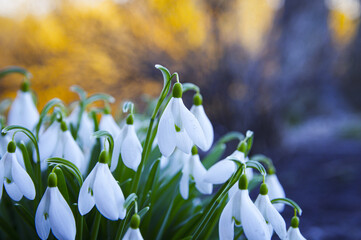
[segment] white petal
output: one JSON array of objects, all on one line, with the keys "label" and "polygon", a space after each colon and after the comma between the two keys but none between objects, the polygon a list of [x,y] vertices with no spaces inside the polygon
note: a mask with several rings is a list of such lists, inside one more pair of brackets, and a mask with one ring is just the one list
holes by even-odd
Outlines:
[{"label": "white petal", "polygon": [[49,219],[52,231],[55,237],[59,239],[70,240],[75,239],[76,231],[76,226],[74,217],[72,212],[69,206],[57,187],[49,187],[50,194],[49,217]]},{"label": "white petal", "polygon": [[[48,210],[50,201],[49,196],[49,188],[47,188],[40,202],[36,211],[35,220],[35,224],[37,233],[41,239],[47,239],[49,235],[50,229],[50,224],[48,216],[49,216]],[[46,219],[44,214],[47,214],[47,219]]]},{"label": "white petal", "polygon": [[14,182],[8,183],[5,180],[4,184],[6,191],[11,198],[15,201],[20,201],[23,196],[23,195],[18,187]]},{"label": "white petal", "polygon": [[114,138],[119,135],[121,131],[119,126],[118,125],[115,121],[111,114],[104,114],[101,119],[99,125],[99,129],[102,130],[108,131],[113,137]]},{"label": "white petal", "polygon": [[121,147],[123,143],[125,136],[128,131],[128,129],[129,125],[126,125],[114,140],[114,147],[111,162],[110,170],[113,171],[115,170],[118,164],[119,159],[121,151]]},{"label": "white petal", "polygon": [[119,212],[117,206],[117,204],[112,187],[108,181],[108,178],[106,168],[108,168],[107,164],[99,163],[99,164],[95,178],[93,188],[93,192],[96,206],[100,213],[105,217],[111,220],[117,220],[119,217]]},{"label": "white petal", "polygon": [[188,199],[189,193],[189,173],[190,175],[189,168],[189,159],[187,159],[182,170],[182,176],[180,182],[180,192],[183,199]]},{"label": "white petal", "polygon": [[123,240],[143,240],[143,238],[140,232],[139,228],[135,229],[134,229],[130,227],[129,227],[123,238]]},{"label": "white petal", "polygon": [[242,194],[241,209],[241,220],[244,232],[248,240],[267,240],[271,239],[270,233],[265,220],[260,212],[249,197],[248,190],[241,190]]},{"label": "white petal", "polygon": [[237,188],[237,190],[234,194],[230,200],[231,201],[233,202],[232,209],[232,216],[239,222],[235,224],[238,226],[240,226],[242,220],[241,215],[241,208],[243,199],[243,195],[242,191]]},{"label": "white petal", "polygon": [[162,155],[160,159],[160,167],[161,169],[165,168],[168,164],[169,162],[169,158]]},{"label": "white petal", "polygon": [[299,228],[295,228],[291,227],[288,230],[287,234],[287,238],[285,239],[290,240],[306,240],[306,238],[304,238],[300,232]]},{"label": "white petal", "polygon": [[239,189],[238,184],[239,186],[238,180],[230,189],[228,192],[229,199],[230,197],[231,199],[234,195]]},{"label": "white petal", "polygon": [[172,98],[165,109],[160,119],[158,127],[158,132],[157,136],[158,144],[160,151],[163,155],[167,157],[171,155],[172,151],[173,152],[176,145],[176,139],[175,134],[176,136],[175,124],[172,113],[172,109],[171,109],[174,99],[175,98]]},{"label": "white petal", "polygon": [[181,98],[180,98],[176,100],[180,101],[180,112],[183,126],[189,136],[194,143],[196,145],[204,151],[208,150],[207,149],[207,143],[202,129],[198,121],[195,117],[184,105]]},{"label": "white petal", "polygon": [[242,163],[245,163],[246,159],[245,161],[244,153],[240,151],[236,150],[232,153],[232,154],[227,157],[226,158],[226,159],[231,160],[236,160]]},{"label": "white petal", "polygon": [[113,190],[114,196],[116,201],[116,205],[118,209],[119,217],[120,219],[124,219],[124,218],[126,215],[126,208],[124,208],[124,204],[125,200],[123,193],[120,187],[115,179],[108,168],[105,168],[106,174],[108,177],[108,181],[111,186]]},{"label": "white petal", "polygon": [[16,152],[15,150],[17,160],[21,167],[25,169],[25,165],[22,153],[20,149],[18,148],[16,148]]},{"label": "white petal", "polygon": [[176,136],[175,134],[176,140],[176,144],[177,148],[178,148],[185,153],[189,154],[191,153],[191,149],[193,145],[192,140],[191,140],[186,132],[187,131],[181,130],[180,132],[176,132]]},{"label": "white petal", "polygon": [[135,130],[134,125],[129,125],[128,128],[127,134],[124,139],[123,143],[121,147],[121,154],[124,164],[128,167],[136,171],[141,161],[142,149],[142,147],[140,142],[136,134]]},{"label": "white petal", "polygon": [[0,161],[0,199],[1,201],[3,191],[4,177],[4,161],[2,158]]},{"label": "white petal", "polygon": [[190,111],[196,117],[199,122],[205,136],[207,145],[206,146],[206,151],[209,150],[213,142],[214,136],[213,126],[212,125],[206,114],[202,105],[197,106],[193,105]]},{"label": "white petal", "polygon": [[92,196],[91,191],[93,191],[92,186],[94,182],[94,178],[97,170],[97,167],[99,163],[98,162],[85,180],[79,192],[78,203],[78,208],[81,215],[85,215],[86,214],[94,207],[95,203],[94,197]]},{"label": "white petal", "polygon": [[71,131],[67,131],[63,132],[63,140],[64,148],[63,157],[76,165],[83,175],[85,174],[88,166],[86,163],[84,155],[80,148],[76,142],[73,138],[70,132]]},{"label": "white petal", "polygon": [[[265,181],[268,186],[268,193],[270,200],[272,200],[276,198],[285,198],[285,194],[284,190],[277,177],[275,174],[271,174],[266,176],[266,181]],[[284,208],[284,204],[282,203],[276,203],[278,204],[274,204],[275,208],[280,212],[282,212]]]},{"label": "white petal", "polygon": [[12,177],[15,183],[22,194],[27,198],[31,200],[35,199],[35,188],[34,184],[32,180],[26,171],[22,168],[18,162],[15,156],[12,160]]},{"label": "white petal", "polygon": [[[55,149],[60,136],[59,135],[60,131],[61,131],[60,127],[60,123],[57,121],[53,121],[55,122],[51,125],[49,127],[46,131],[39,136],[39,145],[40,159],[43,160],[48,159],[46,158],[52,157],[52,153],[53,153]],[[34,156],[36,156],[35,151],[34,152]]]},{"label": "white petal", "polygon": [[206,194],[211,194],[213,189],[213,185],[210,183],[204,181],[204,177],[207,172],[207,171],[201,162],[198,154],[195,155],[192,155],[190,160],[190,164],[193,164],[192,171],[191,175],[192,174],[196,183],[196,187],[201,193]]},{"label": "white petal", "polygon": [[229,201],[226,205],[221,214],[219,221],[219,239],[222,240],[233,240],[234,238],[234,221],[232,217],[232,215],[233,201]]},{"label": "white petal", "polygon": [[215,184],[221,184],[227,181],[232,175],[235,172],[236,168],[236,163],[230,160],[225,159],[218,162],[209,169],[205,175],[204,180],[207,182]]}]

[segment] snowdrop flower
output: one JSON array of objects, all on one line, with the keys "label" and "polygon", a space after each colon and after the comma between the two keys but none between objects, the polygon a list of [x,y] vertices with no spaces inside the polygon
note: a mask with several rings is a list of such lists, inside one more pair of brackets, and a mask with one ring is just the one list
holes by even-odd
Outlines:
[{"label": "snowdrop flower", "polygon": [[140,232],[139,227],[140,222],[140,218],[138,214],[134,214],[131,219],[130,226],[126,233],[125,234],[123,238],[123,240],[143,240],[143,238]]},{"label": "snowdrop flower", "polygon": [[[266,177],[265,183],[267,184],[268,188],[268,193],[270,200],[276,199],[277,198],[285,198],[285,194],[284,190],[275,173],[274,174],[274,170],[271,169]],[[278,203],[274,204],[275,208],[280,212],[282,212],[284,209],[284,204],[282,203]]]},{"label": "snowdrop flower", "polygon": [[115,138],[120,134],[121,130],[117,123],[115,121],[113,117],[110,113],[110,110],[108,106],[106,109],[105,107],[105,111],[101,118],[99,125],[99,129],[102,130],[108,131],[113,137],[114,138]]},{"label": "snowdrop flower", "polygon": [[126,124],[123,128],[121,132],[117,137],[114,142],[114,149],[111,162],[111,171],[115,170],[117,166],[120,153],[124,163],[127,167],[132,169],[136,172],[141,160],[142,151],[142,147],[140,142],[136,134],[134,126],[134,118],[132,113],[126,118]]},{"label": "snowdrop flower", "polygon": [[[19,125],[27,128],[32,131],[39,120],[39,114],[37,109],[35,105],[30,91],[29,90],[30,86],[30,82],[22,82],[21,89],[18,93],[9,110],[8,117],[8,125]],[[27,141],[28,139],[24,134],[20,134],[19,140]]]},{"label": "snowdrop flower", "polygon": [[294,216],[291,221],[291,225],[289,229],[288,230],[286,239],[289,240],[306,240],[306,238],[304,238],[300,232],[299,227],[299,218],[296,216]]},{"label": "snowdrop flower", "polygon": [[7,148],[7,151],[1,159],[0,162],[0,199],[1,199],[3,188],[3,183],[6,191],[11,198],[15,201],[21,200],[23,196],[31,200],[35,199],[35,193],[36,195],[34,184],[32,180],[24,168],[22,168],[18,162],[15,151],[16,149],[16,145],[14,141],[10,141]]},{"label": "snowdrop flower", "polygon": [[286,237],[286,225],[284,220],[280,214],[271,202],[268,195],[267,196],[268,190],[266,183],[262,183],[260,189],[260,193],[257,198],[255,202],[255,204],[260,211],[264,218],[268,223],[271,227],[270,230],[274,229],[277,234],[280,238],[281,239],[285,239]]},{"label": "snowdrop flower", "polygon": [[54,121],[54,122],[39,138],[39,150],[41,159],[45,164],[44,160],[51,157],[60,157],[72,162],[78,167],[82,174],[85,174],[87,169],[88,164],[85,160],[83,153],[71,134],[67,127],[66,123],[62,120],[60,124],[58,121]]},{"label": "snowdrop flower", "polygon": [[199,122],[193,114],[187,109],[183,103],[182,98],[182,85],[179,83],[174,83],[172,94],[173,96],[166,107],[160,119],[158,127],[158,133],[157,138],[159,147],[162,154],[168,158],[174,150],[176,146],[185,153],[189,154],[193,145],[194,144],[201,148],[204,152],[207,148],[207,143],[202,129]]},{"label": "snowdrop flower", "polygon": [[161,160],[161,169],[165,169],[161,172],[162,176],[173,176],[179,172],[183,167],[185,162],[190,158],[191,154],[187,154],[180,150],[176,147],[173,153],[168,157],[166,157],[162,155]]},{"label": "snowdrop flower", "polygon": [[221,214],[219,224],[219,234],[220,240],[233,240],[234,236],[234,223],[238,226],[242,225],[245,234],[247,239],[252,240],[270,240],[271,236],[267,225],[265,220],[260,212],[249,197],[248,186],[248,182],[247,178],[244,173],[239,180],[239,189],[230,200],[225,207]]},{"label": "snowdrop flower", "polygon": [[208,171],[205,168],[202,164],[199,157],[197,147],[193,146],[192,150],[192,154],[185,162],[182,171],[182,176],[180,182],[180,192],[183,199],[188,199],[189,191],[189,179],[192,175],[194,179],[196,184],[196,188],[203,194],[211,194],[212,192],[213,187],[211,183],[204,182],[203,178],[205,173]]},{"label": "snowdrop flower", "polygon": [[199,122],[204,134],[206,141],[206,151],[209,150],[213,142],[214,136],[214,134],[213,127],[204,110],[202,103],[202,97],[198,92],[194,97],[193,102],[194,100],[194,104],[191,108],[190,111],[196,118]]},{"label": "snowdrop flower", "polygon": [[[4,156],[7,151],[7,148],[8,144],[11,140],[11,139],[8,135],[4,135],[0,134],[0,159]],[[25,170],[25,166],[23,156],[21,151],[17,148],[16,147],[15,154],[16,152],[16,157],[18,161],[18,162]]]},{"label": "snowdrop flower", "polygon": [[102,151],[99,157],[99,162],[97,163],[84,182],[80,190],[78,200],[78,208],[81,215],[87,214],[95,205],[101,214],[108,219],[113,220],[124,219],[126,214],[126,210],[123,205],[125,201],[124,196],[120,187],[117,182],[114,178],[109,169],[108,164],[108,159],[109,157],[107,151]]},{"label": "snowdrop flower", "polygon": [[76,226],[74,217],[72,212],[69,206],[57,187],[57,177],[55,173],[51,173],[48,178],[48,187],[45,192],[38,206],[35,217],[35,222],[36,230],[38,234],[41,239],[47,239],[49,235],[50,229],[56,238],[61,239],[68,240],[75,239],[76,231]]},{"label": "snowdrop flower", "polygon": [[221,184],[227,181],[237,169],[237,164],[233,161],[235,160],[245,164],[246,160],[243,148],[244,149],[246,145],[243,141],[238,149],[235,151],[229,156],[213,165],[207,172],[205,175],[205,181],[210,183],[217,184]]}]

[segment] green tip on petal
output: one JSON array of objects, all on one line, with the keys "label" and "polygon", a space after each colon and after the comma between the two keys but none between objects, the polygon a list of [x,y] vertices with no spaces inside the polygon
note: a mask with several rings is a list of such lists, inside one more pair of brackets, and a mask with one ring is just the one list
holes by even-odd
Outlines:
[{"label": "green tip on petal", "polygon": [[181,130],[176,124],[175,127],[176,132],[180,132]]},{"label": "green tip on petal", "polygon": [[130,226],[132,229],[138,229],[140,224],[140,216],[138,214],[134,214],[131,219]]},{"label": "green tip on petal", "polygon": [[271,175],[276,173],[276,169],[273,167],[272,167],[268,169],[268,174]]},{"label": "green tip on petal", "polygon": [[199,106],[202,105],[203,99],[202,100],[202,95],[200,93],[196,93],[194,96],[193,101],[195,106]]},{"label": "green tip on petal", "polygon": [[101,163],[107,164],[108,163],[109,155],[107,151],[105,150],[104,150],[100,153],[99,157],[99,160],[97,160]]},{"label": "green tip on petal", "polygon": [[68,130],[68,129],[67,125],[65,121],[61,121],[61,130],[64,132]]},{"label": "green tip on petal", "polygon": [[260,187],[260,194],[263,195],[267,195],[268,193],[268,188],[266,183],[262,183]]},{"label": "green tip on petal", "polygon": [[49,174],[48,179],[48,186],[51,187],[57,187],[57,175],[53,172]]},{"label": "green tip on petal", "polygon": [[182,96],[182,84],[177,82],[177,84],[176,82],[173,86],[172,95],[174,98],[181,98]]},{"label": "green tip on petal", "polygon": [[133,114],[129,114],[126,120],[126,124],[129,125],[133,125],[134,121],[134,118]]},{"label": "green tip on petal", "polygon": [[9,153],[14,153],[16,149],[16,143],[14,141],[11,141],[8,143],[7,150]]},{"label": "green tip on petal", "polygon": [[291,226],[294,228],[298,228],[299,224],[299,218],[296,216],[294,216],[291,221]]},{"label": "green tip on petal", "polygon": [[247,149],[247,143],[243,141],[239,144],[239,145],[237,149],[237,150],[241,152],[246,153]]},{"label": "green tip on petal", "polygon": [[191,150],[192,154],[193,155],[197,155],[198,154],[198,150],[196,146],[197,145],[194,145]]},{"label": "green tip on petal", "polygon": [[239,189],[243,190],[247,190],[248,188],[248,180],[246,174],[244,174],[240,177],[239,182]]},{"label": "green tip on petal", "polygon": [[29,81],[26,81],[22,82],[22,83],[20,87],[21,91],[24,92],[28,92],[30,89],[30,82]]}]

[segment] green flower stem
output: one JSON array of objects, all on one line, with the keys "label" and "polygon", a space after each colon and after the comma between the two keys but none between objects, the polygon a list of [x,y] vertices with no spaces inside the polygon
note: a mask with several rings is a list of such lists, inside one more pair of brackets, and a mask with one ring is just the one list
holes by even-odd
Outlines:
[{"label": "green flower stem", "polygon": [[91,235],[90,239],[92,240],[96,240],[98,235],[100,223],[101,218],[101,214],[97,210],[94,222],[92,228]]}]

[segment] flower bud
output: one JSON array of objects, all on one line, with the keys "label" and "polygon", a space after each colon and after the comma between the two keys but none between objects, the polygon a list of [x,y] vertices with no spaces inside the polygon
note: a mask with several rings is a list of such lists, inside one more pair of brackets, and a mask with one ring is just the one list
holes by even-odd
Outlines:
[{"label": "flower bud", "polygon": [[131,219],[130,226],[130,227],[134,229],[138,229],[140,224],[140,216],[138,214],[134,214]]},{"label": "flower bud", "polygon": [[11,141],[8,143],[7,150],[9,153],[14,153],[16,149],[16,145],[14,141]]},{"label": "flower bud", "polygon": [[101,163],[107,164],[108,163],[109,155],[107,151],[105,150],[104,150],[100,153],[99,157],[99,160],[97,160]]},{"label": "flower bud", "polygon": [[197,155],[198,153],[198,149],[197,149],[196,145],[194,145],[191,150],[192,155]]},{"label": "flower bud", "polygon": [[134,121],[134,118],[133,114],[129,114],[126,120],[126,124],[129,125],[133,125]]},{"label": "flower bud", "polygon": [[296,216],[294,216],[291,220],[291,226],[294,228],[298,228],[299,224],[299,218]]},{"label": "flower bud", "polygon": [[62,121],[61,124],[61,130],[64,132],[68,130],[68,129],[67,125],[65,121]]},{"label": "flower bud", "polygon": [[260,187],[260,194],[263,195],[267,195],[268,193],[268,188],[266,183],[262,183]]},{"label": "flower bud", "polygon": [[175,98],[181,98],[182,96],[182,84],[178,82],[173,85],[172,96]]},{"label": "flower bud", "polygon": [[48,186],[51,187],[57,187],[57,175],[53,172],[49,174],[48,179]]},{"label": "flower bud", "polygon": [[248,180],[246,174],[244,174],[240,177],[239,182],[239,189],[243,190],[247,190],[248,188]]},{"label": "flower bud", "polygon": [[203,102],[202,95],[200,93],[196,93],[194,96],[193,101],[195,106],[199,106],[202,105],[202,100]]}]

